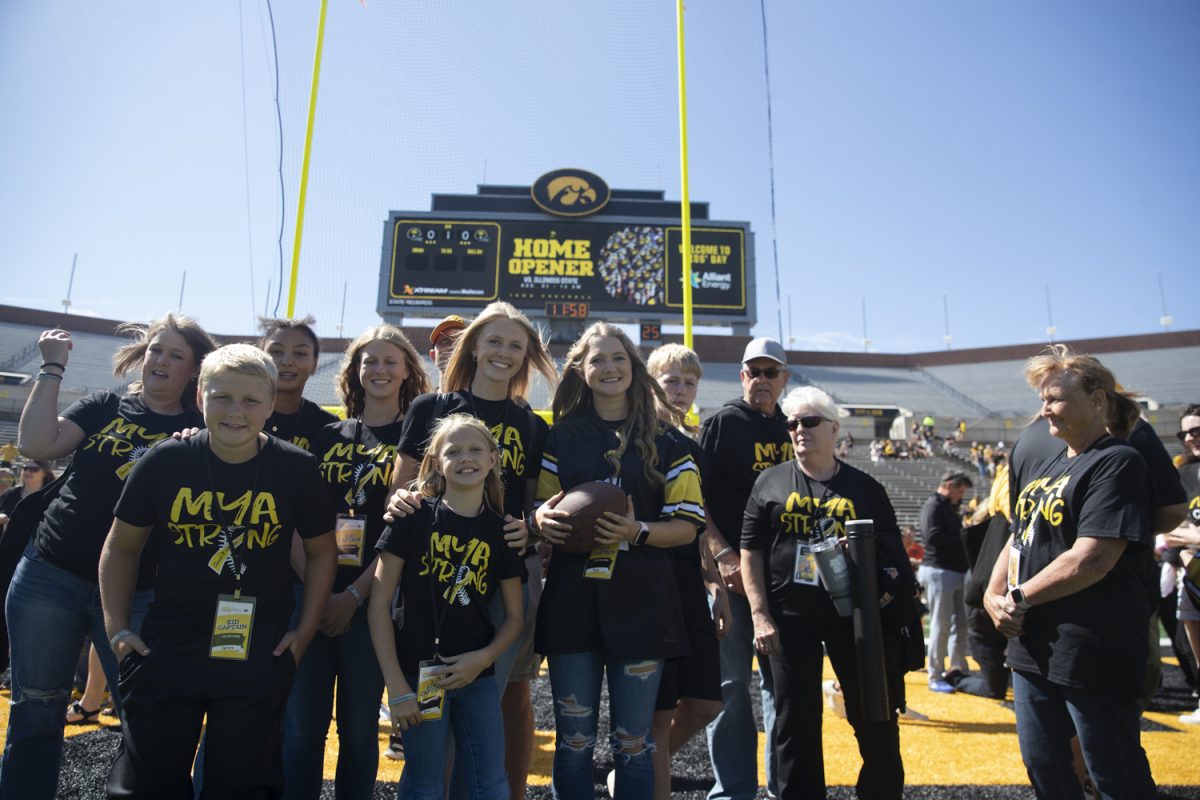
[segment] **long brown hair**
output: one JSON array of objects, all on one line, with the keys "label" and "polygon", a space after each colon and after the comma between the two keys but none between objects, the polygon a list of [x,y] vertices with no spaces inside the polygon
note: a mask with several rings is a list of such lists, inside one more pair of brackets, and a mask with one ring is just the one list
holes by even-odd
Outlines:
[{"label": "long brown hair", "polygon": [[[184,315],[168,313],[164,316],[148,324],[129,322],[117,326],[116,333],[133,337],[133,341],[119,348],[113,356],[114,376],[121,377],[142,363],[151,341],[159,334],[166,331],[175,332],[183,337],[194,357],[197,373],[186,385],[180,399],[181,405],[186,409],[195,410],[199,368],[205,356],[217,347],[216,341],[193,319]],[[132,381],[128,389],[131,394],[140,393],[142,388],[141,379]]]},{"label": "long brown hair", "polygon": [[433,427],[429,444],[426,449],[415,483],[415,490],[426,497],[438,497],[446,491],[446,479],[437,470],[437,463],[449,434],[456,429],[465,427],[476,431],[487,444],[495,459],[493,467],[484,478],[484,501],[496,514],[503,514],[504,490],[500,472],[502,460],[496,440],[484,423],[474,416],[463,413],[454,413],[437,421]]},{"label": "long brown hair", "polygon": [[347,418],[357,417],[362,414],[365,400],[365,392],[358,375],[363,349],[372,341],[387,341],[403,352],[407,375],[401,385],[397,412],[406,413],[413,400],[418,396],[430,391],[429,383],[420,357],[411,343],[400,329],[390,324],[382,324],[369,329],[355,339],[345,351],[335,385],[342,397]]},{"label": "long brown hair", "polygon": [[1118,438],[1125,438],[1136,424],[1141,414],[1141,408],[1128,393],[1121,391],[1112,372],[1093,356],[1073,352],[1066,344],[1054,344],[1047,347],[1043,352],[1027,361],[1024,370],[1024,376],[1032,389],[1039,390],[1046,381],[1060,373],[1069,373],[1078,380],[1081,387],[1087,394],[1100,389],[1105,395],[1105,422],[1109,433]]},{"label": "long brown hair", "polygon": [[592,390],[584,382],[583,369],[592,341],[604,337],[612,337],[618,340],[630,358],[632,380],[628,390],[629,414],[617,432],[618,448],[608,458],[614,477],[619,475],[621,457],[631,443],[643,463],[644,475],[653,487],[665,484],[665,477],[658,469],[658,455],[654,440],[660,423],[657,408],[671,424],[678,426],[682,421],[682,414],[670,404],[664,391],[650,375],[638,351],[624,331],[608,323],[598,322],[588,327],[568,351],[561,381],[551,401],[554,423],[595,410]]},{"label": "long brown hair", "polygon": [[531,376],[531,366],[535,368],[544,376],[552,392],[558,380],[555,364],[540,333],[526,315],[507,302],[490,303],[459,336],[441,384],[441,392],[449,393],[470,388],[478,366],[474,358],[473,352],[485,326],[495,320],[509,320],[519,325],[527,333],[528,341],[524,360],[509,383],[508,391],[509,397],[526,398]]}]

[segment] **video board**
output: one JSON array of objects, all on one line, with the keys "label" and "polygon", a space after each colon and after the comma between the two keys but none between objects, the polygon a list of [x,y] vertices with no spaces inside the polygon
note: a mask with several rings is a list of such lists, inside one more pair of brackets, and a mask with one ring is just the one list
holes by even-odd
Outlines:
[{"label": "video board", "polygon": [[[498,298],[540,316],[581,319],[598,315],[618,321],[680,317],[683,307],[682,228],[656,220],[490,218],[438,213],[392,212],[385,227],[379,313],[472,313]],[[748,297],[748,227],[743,223],[706,222],[692,227],[694,317],[719,321],[752,321],[753,303]]]}]

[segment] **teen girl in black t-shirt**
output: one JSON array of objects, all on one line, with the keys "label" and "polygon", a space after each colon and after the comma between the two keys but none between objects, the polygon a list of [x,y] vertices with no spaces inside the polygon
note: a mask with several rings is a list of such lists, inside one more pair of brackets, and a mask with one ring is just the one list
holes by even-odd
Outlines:
[{"label": "teen girl in black t-shirt", "polygon": [[336,692],[339,747],[336,786],[340,798],[371,798],[378,766],[378,711],[384,683],[371,647],[364,604],[371,591],[375,546],[385,525],[382,515],[390,484],[395,449],[404,416],[413,398],[429,388],[417,351],[397,327],[382,324],[361,334],[347,349],[337,381],[347,418],[324,427],[316,436],[312,446],[337,518],[338,567],[332,594],[327,600],[319,630],[295,678],[284,722],[284,766],[289,795],[314,797],[320,793],[325,742]]},{"label": "teen girl in black t-shirt", "polygon": [[657,420],[655,403],[669,415],[674,413],[661,388],[653,381],[632,342],[619,328],[598,322],[588,328],[568,352],[563,377],[553,400],[555,423],[547,442],[538,489],[537,525],[543,537],[559,543],[569,527],[555,507],[564,491],[591,480],[608,480],[622,487],[628,496],[625,515],[609,513],[596,524],[596,545],[588,556],[554,551],[538,616],[536,649],[547,656],[555,704],[556,738],[553,779],[556,796],[573,800],[593,797],[592,767],[601,681],[608,676],[617,798],[652,798],[653,789],[651,722],[664,659],[688,653],[687,637],[667,548],[692,543],[704,523],[698,471],[680,434]]},{"label": "teen girl in black t-shirt", "polygon": [[312,327],[315,321],[312,317],[301,319],[264,319],[260,321],[263,333],[258,346],[271,357],[279,372],[275,408],[263,431],[311,452],[316,434],[327,425],[337,421],[337,417],[303,396],[305,386],[317,368],[321,342]]},{"label": "teen girl in black t-shirt", "polygon": [[[71,333],[58,329],[44,332],[38,342],[43,362],[20,419],[19,442],[25,457],[51,460],[74,454],[71,474],[47,510],[12,580],[7,605],[11,653],[13,706],[0,775],[0,797],[51,798],[56,792],[64,721],[75,663],[86,634],[92,634],[108,684],[116,686],[118,666],[106,641],[96,587],[100,551],[113,519],[112,512],[130,469],[157,442],[184,428],[203,424],[195,406],[196,378],[201,360],[216,345],[193,319],[171,314],[146,326],[124,325],[118,330],[134,334],[136,340],[116,351],[113,372],[118,378],[136,369],[137,380],[124,395],[102,390],[80,399],[58,415],[59,388],[72,350]],[[134,607],[144,613],[151,593],[137,594]],[[145,569],[138,588],[148,589],[152,571]],[[25,687],[37,687],[37,693],[27,695]]]},{"label": "teen girl in black t-shirt", "polygon": [[[444,797],[448,738],[453,734],[456,761],[477,800],[508,799],[499,697],[491,664],[515,639],[521,628],[520,560],[516,552],[504,544],[502,519],[497,510],[502,502],[498,447],[490,431],[476,418],[457,413],[438,423],[419,472],[418,483],[423,499],[416,512],[396,521],[380,538],[369,611],[370,634],[387,687],[393,726],[404,731],[406,761],[398,797]],[[404,627],[397,633],[392,621],[389,599],[399,584],[406,609]],[[505,615],[499,627],[494,629],[487,610],[488,600],[500,592]]]}]

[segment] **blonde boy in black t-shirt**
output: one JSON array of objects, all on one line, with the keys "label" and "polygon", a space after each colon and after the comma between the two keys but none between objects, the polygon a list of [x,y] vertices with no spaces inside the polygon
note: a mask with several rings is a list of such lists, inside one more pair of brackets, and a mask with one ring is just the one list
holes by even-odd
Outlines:
[{"label": "blonde boy in black t-shirt", "polygon": [[[108,779],[109,796],[183,800],[192,798],[191,765],[205,715],[207,719],[205,771],[201,798],[273,798],[281,796],[280,722],[295,668],[317,628],[324,600],[330,595],[336,560],[332,516],[314,456],[261,432],[273,409],[277,372],[269,357],[249,345],[229,345],[209,353],[201,367],[198,393],[207,429],[187,441],[166,441],[142,458],[127,479],[100,561],[100,588],[109,640],[120,662],[120,692],[125,703],[121,749]],[[149,543],[160,555],[155,584],[156,597],[139,636],[128,631],[129,608],[140,552]],[[289,555],[293,529],[301,535],[307,560],[301,621],[295,630],[287,630],[294,600]]]}]

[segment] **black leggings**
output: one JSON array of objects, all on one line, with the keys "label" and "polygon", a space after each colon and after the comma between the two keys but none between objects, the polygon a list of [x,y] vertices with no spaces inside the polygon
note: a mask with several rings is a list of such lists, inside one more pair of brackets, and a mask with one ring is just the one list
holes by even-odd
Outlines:
[{"label": "black leggings", "polygon": [[[847,718],[853,727],[863,761],[856,786],[859,800],[901,800],[905,775],[899,747],[899,729],[895,711],[888,721],[872,722],[862,720],[858,675],[852,627],[849,619],[820,623],[806,622],[799,618],[776,614],[774,618],[780,634],[782,654],[771,656],[771,667],[775,689],[777,773],[780,800],[822,800],[826,795],[822,747],[822,724],[823,702],[821,683],[824,653],[828,654],[844,695]],[[895,637],[885,633],[885,651],[889,673],[888,686],[893,709],[902,703],[902,675],[897,668],[898,656]]]}]

